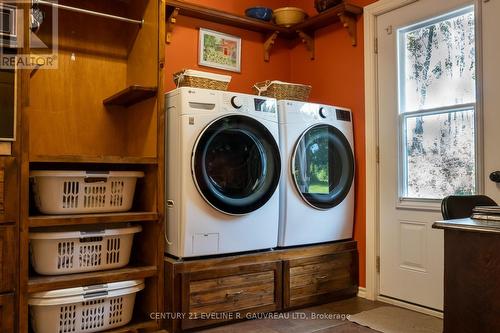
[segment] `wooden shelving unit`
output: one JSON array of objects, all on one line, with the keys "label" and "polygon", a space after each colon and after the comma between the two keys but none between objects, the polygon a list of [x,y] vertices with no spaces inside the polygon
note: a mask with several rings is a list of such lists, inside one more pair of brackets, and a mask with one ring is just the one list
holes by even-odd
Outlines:
[{"label": "wooden shelving unit", "polygon": [[269,61],[270,55],[270,51],[274,44],[275,39],[279,36],[288,39],[293,39],[300,38],[308,50],[312,59],[314,59],[314,32],[319,29],[340,22],[350,35],[353,47],[357,44],[356,29],[356,20],[357,16],[362,14],[363,9],[347,0],[342,3],[323,12],[307,19],[302,23],[289,27],[283,27],[272,23],[261,21],[243,16],[234,14],[195,4],[174,0],[166,0],[167,9],[166,36],[166,42],[171,43],[175,23],[178,15],[182,15],[217,23],[266,34],[266,40],[264,43],[264,57],[265,61]]},{"label": "wooden shelving unit", "polygon": [[46,227],[65,226],[69,225],[73,226],[78,225],[89,225],[94,224],[115,223],[142,222],[157,222],[159,218],[159,214],[156,212],[128,212],[124,213],[115,213],[93,214],[71,215],[49,215],[29,216],[29,224],[31,228]]},{"label": "wooden shelving unit", "polygon": [[104,100],[103,103],[106,106],[112,106],[129,107],[135,104],[151,98],[156,96],[158,90],[157,87],[145,87],[137,85],[132,85],[112,96]]},{"label": "wooden shelving unit", "polygon": [[[12,307],[17,307],[16,329],[5,333],[30,333],[28,298],[30,293],[136,279],[145,279],[145,288],[137,294],[133,320],[130,324],[105,332],[110,333],[138,333],[159,331],[160,322],[149,318],[149,313],[164,312],[163,282],[164,164],[163,66],[165,54],[165,6],[157,0],[111,1],[91,0],[87,1],[59,0],[55,5],[43,3],[40,7],[46,15],[38,35],[42,37],[50,36],[53,13],[57,12],[59,30],[58,51],[58,68],[53,70],[40,69],[36,72],[26,71],[21,80],[24,100],[19,102],[20,121],[19,186],[19,274],[18,298]],[[130,264],[118,269],[52,276],[42,276],[35,273],[31,266],[29,256],[29,233],[47,227],[57,231],[82,226],[90,228],[104,224],[111,225],[127,223],[140,224],[143,230],[134,236]],[[138,180],[132,211],[121,213],[66,215],[38,215],[32,201],[29,175],[32,170],[131,170],[144,172],[145,177]],[[64,8],[52,9],[59,6],[81,7],[82,11]],[[22,51],[26,54],[32,53],[27,44]],[[23,21],[28,32],[28,13]]]},{"label": "wooden shelving unit", "polygon": [[158,270],[156,266],[140,266],[136,267],[128,267],[120,269],[93,272],[77,274],[73,274],[54,276],[31,276],[28,283],[28,293],[47,291],[50,290],[75,287],[78,286],[84,286],[102,284],[116,281],[142,279],[157,276]]}]

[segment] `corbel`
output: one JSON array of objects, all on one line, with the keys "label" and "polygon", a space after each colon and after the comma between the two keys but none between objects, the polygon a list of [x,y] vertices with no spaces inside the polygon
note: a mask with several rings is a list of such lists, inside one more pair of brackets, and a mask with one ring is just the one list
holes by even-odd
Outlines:
[{"label": "corbel", "polygon": [[300,30],[297,30],[297,32],[303,44],[304,43],[306,47],[306,48],[310,55],[310,59],[313,60],[315,59],[315,45],[314,36],[311,36]]},{"label": "corbel", "polygon": [[275,31],[274,33],[269,36],[266,40],[264,44],[264,60],[267,62],[269,62],[270,58],[270,51],[274,45],[277,37],[279,33],[279,31]]},{"label": "corbel", "polygon": [[172,39],[172,35],[174,26],[176,22],[176,19],[179,13],[180,8],[174,8],[167,21],[166,28],[166,43],[169,44],[171,43]]},{"label": "corbel", "polygon": [[356,24],[356,18],[346,12],[343,12],[338,14],[339,18],[342,23],[344,28],[346,28],[349,35],[350,35],[351,39],[352,46],[356,46],[357,45]]}]

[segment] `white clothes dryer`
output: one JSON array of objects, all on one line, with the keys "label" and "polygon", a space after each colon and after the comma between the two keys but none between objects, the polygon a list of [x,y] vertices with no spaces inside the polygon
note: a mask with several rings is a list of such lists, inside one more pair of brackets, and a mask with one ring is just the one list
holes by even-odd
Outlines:
[{"label": "white clothes dryer", "polygon": [[353,238],[354,192],[354,183],[355,165],[352,118],[350,110],[333,106],[283,100],[278,102],[280,129],[280,145],[282,156],[282,179],[280,187],[280,213],[279,246],[284,247],[334,241]]}]

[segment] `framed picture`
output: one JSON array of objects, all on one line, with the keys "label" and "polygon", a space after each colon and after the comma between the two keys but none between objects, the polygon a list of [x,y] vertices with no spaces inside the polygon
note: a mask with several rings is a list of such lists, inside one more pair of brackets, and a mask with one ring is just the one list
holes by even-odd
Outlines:
[{"label": "framed picture", "polygon": [[234,36],[206,29],[200,27],[199,40],[199,65],[237,72],[241,72],[241,38]]}]

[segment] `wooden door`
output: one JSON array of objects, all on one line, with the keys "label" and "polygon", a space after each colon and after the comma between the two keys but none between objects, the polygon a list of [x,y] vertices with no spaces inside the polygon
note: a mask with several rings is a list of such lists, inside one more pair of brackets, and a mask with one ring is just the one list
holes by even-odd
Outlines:
[{"label": "wooden door", "polygon": [[0,296],[0,332],[5,333],[14,333],[14,303],[15,299],[13,294],[5,294]]},{"label": "wooden door", "polygon": [[18,181],[17,176],[16,159],[12,157],[0,157],[0,223],[10,223],[15,222],[17,217],[18,193],[17,185]]}]

